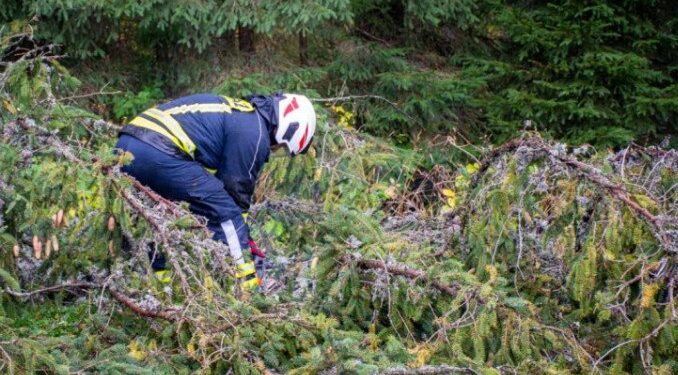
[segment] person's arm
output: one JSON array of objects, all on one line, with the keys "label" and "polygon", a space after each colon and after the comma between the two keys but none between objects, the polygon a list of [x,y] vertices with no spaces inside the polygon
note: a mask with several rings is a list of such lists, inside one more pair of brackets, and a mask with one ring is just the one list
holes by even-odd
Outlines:
[{"label": "person's arm", "polygon": [[[250,206],[258,174],[268,158],[270,151],[270,143],[268,133],[262,120],[254,124],[245,124],[234,126],[228,133],[220,165],[215,176],[222,181],[225,189],[241,210],[241,213],[246,212]],[[242,249],[250,248],[250,242],[249,229],[241,216],[232,218],[233,229],[229,227],[224,229],[227,234],[235,231]]]},{"label": "person's arm", "polygon": [[220,165],[215,176],[224,183],[225,190],[231,195],[238,206],[245,212],[249,209],[254,191],[257,178],[262,167],[268,159],[270,151],[270,142],[266,127],[263,123],[241,125],[228,133]]}]

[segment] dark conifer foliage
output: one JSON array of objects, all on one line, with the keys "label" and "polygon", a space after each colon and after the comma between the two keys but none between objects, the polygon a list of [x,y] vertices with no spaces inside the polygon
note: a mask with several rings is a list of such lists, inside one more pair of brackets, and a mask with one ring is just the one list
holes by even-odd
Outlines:
[{"label": "dark conifer foliage", "polygon": [[[676,146],[678,10],[670,1],[331,0],[253,1],[232,0],[110,1],[70,0],[0,1],[0,373],[203,374],[498,374],[549,373],[678,374],[678,154]],[[112,152],[119,130],[133,115],[171,97],[204,90],[234,97],[281,90],[309,95],[319,116],[316,137],[307,154],[293,158],[274,152],[259,176],[249,221],[255,241],[269,253],[263,293],[241,292],[225,244],[213,241],[202,219],[191,214],[185,203],[168,201],[120,171],[134,155]],[[154,278],[147,254],[149,247],[163,251],[171,270],[167,285]]]}]

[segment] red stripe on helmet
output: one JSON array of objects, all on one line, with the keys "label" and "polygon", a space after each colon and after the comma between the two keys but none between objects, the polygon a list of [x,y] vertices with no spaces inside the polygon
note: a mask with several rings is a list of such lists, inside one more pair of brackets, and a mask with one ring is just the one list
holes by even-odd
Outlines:
[{"label": "red stripe on helmet", "polygon": [[285,117],[290,113],[297,109],[299,107],[295,96],[290,103],[289,103],[284,112],[283,117]]},{"label": "red stripe on helmet", "polygon": [[307,123],[306,128],[304,134],[299,143],[299,151],[303,150],[304,145],[305,145],[308,133],[308,129],[309,127]]}]

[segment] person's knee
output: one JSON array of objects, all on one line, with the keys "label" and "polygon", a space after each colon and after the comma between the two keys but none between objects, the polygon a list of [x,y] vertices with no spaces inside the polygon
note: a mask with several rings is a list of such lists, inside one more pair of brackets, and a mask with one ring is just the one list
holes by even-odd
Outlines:
[{"label": "person's knee", "polygon": [[221,226],[221,222],[215,221],[209,221],[207,226],[209,230],[213,233],[213,238],[215,241],[219,241],[224,243],[228,243],[226,241],[226,236]]}]

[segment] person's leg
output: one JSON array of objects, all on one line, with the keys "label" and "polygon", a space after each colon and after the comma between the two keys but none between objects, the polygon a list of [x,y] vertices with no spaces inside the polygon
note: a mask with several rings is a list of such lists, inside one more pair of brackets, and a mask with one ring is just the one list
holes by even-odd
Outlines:
[{"label": "person's leg", "polygon": [[130,175],[146,186],[168,199],[178,201],[187,201],[189,198],[187,190],[182,188],[178,183],[182,177],[181,172],[188,164],[199,164],[193,161],[180,159],[165,153],[148,144],[124,133],[119,139],[115,147],[133,154],[133,160],[122,168],[122,171]]},{"label": "person's leg", "polygon": [[172,200],[188,202],[192,212],[207,218],[208,222],[208,227],[214,234],[214,239],[222,241],[229,246],[230,253],[238,263],[243,262],[242,249],[247,247],[249,231],[241,215],[242,211],[235,203],[232,198],[225,190],[222,182],[205,170],[200,163],[190,160],[182,160],[166,154],[145,143],[127,135],[123,135],[115,147],[130,152],[135,157],[131,163],[123,167],[123,171],[129,174],[164,197]]},{"label": "person's leg", "polygon": [[[170,168],[183,162],[183,161],[159,151],[150,145],[131,136],[122,134],[114,148],[126,151],[132,154],[134,158],[130,164],[123,166],[122,171],[128,174],[136,179],[144,185],[149,187],[167,199],[176,200],[186,200],[188,197],[179,190],[163,189],[167,185],[162,182],[169,180],[171,176],[167,176],[161,171],[166,168]],[[156,272],[166,270],[166,260],[164,255],[161,251],[157,251],[156,243],[151,243],[149,246],[148,254],[152,269]]]}]

